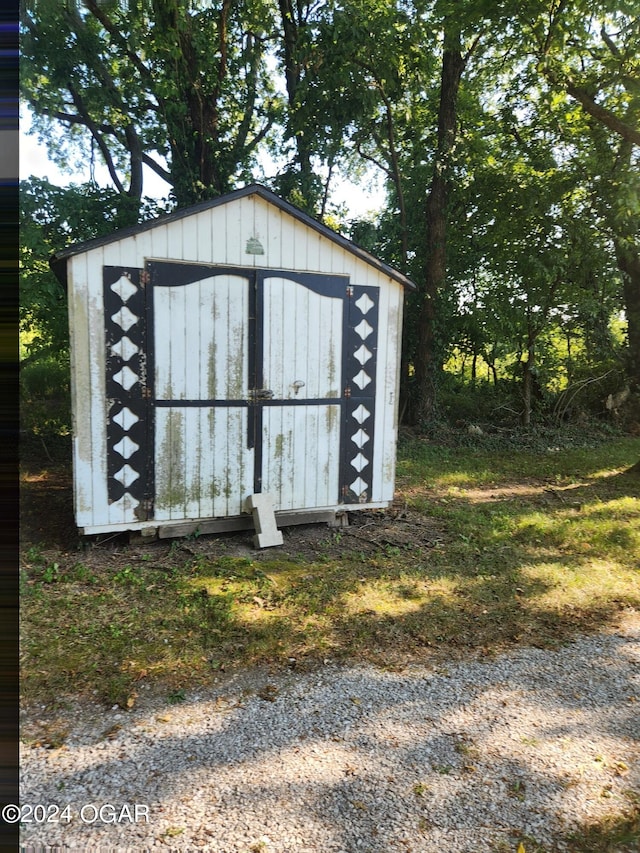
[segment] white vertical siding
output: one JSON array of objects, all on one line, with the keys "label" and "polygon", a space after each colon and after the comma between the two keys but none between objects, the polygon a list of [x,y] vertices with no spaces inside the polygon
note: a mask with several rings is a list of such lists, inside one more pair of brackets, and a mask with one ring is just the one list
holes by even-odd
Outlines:
[{"label": "white vertical siding", "polygon": [[395,473],[395,465],[397,434],[397,415],[399,388],[402,311],[402,286],[390,280],[385,286],[380,287],[378,350],[376,394],[376,416],[375,443],[373,460],[374,468],[374,487],[373,502],[393,500]]},{"label": "white vertical siding", "polygon": [[247,410],[236,407],[213,407],[212,401],[245,400],[248,383],[248,281],[244,277],[221,275],[184,285],[155,287],[154,292],[154,330],[156,399],[171,401],[185,400],[202,405],[156,407],[156,520],[174,520],[241,513],[243,498],[253,490],[253,452],[247,448]]},{"label": "white vertical siding", "polygon": [[[92,438],[91,421],[95,414],[97,392],[91,386],[91,374],[88,368],[91,350],[90,339],[91,326],[89,321],[90,307],[87,279],[87,255],[80,255],[69,260],[68,281],[68,295],[70,338],[71,392],[72,410],[74,485],[74,503],[77,523],[80,527],[93,525],[93,477],[92,472],[96,455],[105,452],[98,446],[94,446]],[[99,310],[99,315],[102,319],[102,307],[93,306],[91,310]]]},{"label": "white vertical siding", "polygon": [[[142,269],[148,259],[273,269],[277,274],[265,280],[265,341],[271,341],[264,360],[265,385],[280,399],[313,399],[339,396],[342,362],[342,300],[319,295],[276,272],[289,270],[346,275],[352,284],[379,287],[376,403],[371,504],[391,501],[394,484],[403,292],[401,285],[360,258],[259,196],[248,196],[163,224],[68,259],[74,440],[74,496],[77,524],[85,528],[127,528],[136,519],[130,498],[109,504],[107,489],[106,436],[109,402],[105,398],[105,342],[103,296],[103,267],[119,265]],[[245,399],[248,392],[248,281],[240,277],[218,276],[180,287],[157,287],[154,291],[156,397],[177,402],[170,407],[157,406],[155,420],[157,496],[155,521],[241,514],[243,498],[253,490],[254,450],[247,447],[249,409],[245,406],[217,408],[180,405],[179,400]],[[262,490],[274,492],[278,509],[336,506],[339,484],[340,407],[329,405],[266,406],[263,410],[263,458],[282,459],[282,463],[264,466]],[[264,254],[247,253],[249,239],[259,240]],[[294,382],[305,382],[296,394]]]},{"label": "white vertical siding", "polygon": [[342,357],[342,299],[321,295],[294,281],[274,276],[265,279],[264,316],[265,350],[264,355],[264,383],[277,399],[303,399],[335,397],[340,395],[340,376]]},{"label": "white vertical siding", "polygon": [[264,435],[263,458],[273,462],[265,465],[262,484],[262,490],[274,496],[274,509],[280,510],[335,507],[339,486],[339,459],[336,450],[339,446],[340,434],[340,407],[336,405],[314,406],[269,406],[264,409]]}]

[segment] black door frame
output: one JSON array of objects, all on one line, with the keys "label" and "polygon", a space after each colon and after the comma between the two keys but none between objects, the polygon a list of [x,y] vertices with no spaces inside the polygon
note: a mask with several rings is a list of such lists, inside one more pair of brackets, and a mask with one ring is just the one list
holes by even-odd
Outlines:
[{"label": "black door frame", "polygon": [[[262,450],[263,416],[264,406],[339,405],[341,414],[339,461],[339,492],[336,503],[369,503],[372,492],[372,464],[374,448],[375,398],[379,309],[379,288],[350,284],[349,276],[264,268],[153,260],[146,262],[144,270],[119,267],[104,267],[104,289],[107,354],[107,397],[117,397],[108,422],[107,456],[109,500],[116,501],[123,490],[113,475],[122,463],[113,449],[122,432],[112,416],[126,406],[137,416],[136,439],[140,446],[135,459],[141,476],[127,491],[141,503],[135,513],[140,520],[152,520],[155,492],[155,408],[160,407],[245,407],[249,409],[247,446],[254,449],[253,492],[261,492],[263,461]],[[249,285],[248,350],[249,388],[255,395],[239,400],[156,400],[155,391],[154,288],[181,286],[218,275],[235,275],[246,279]],[[340,396],[335,398],[268,399],[260,397],[264,381],[264,290],[266,280],[275,277],[287,278],[321,295],[343,299],[343,328]],[[133,358],[141,380],[128,391],[114,387],[113,377],[122,365],[112,354],[113,342],[123,331],[112,327],[110,318],[118,306],[110,287],[122,274],[130,278],[138,289],[135,299],[140,321],[127,336],[139,346],[140,355]],[[350,486],[355,482],[367,488],[357,493]]]}]

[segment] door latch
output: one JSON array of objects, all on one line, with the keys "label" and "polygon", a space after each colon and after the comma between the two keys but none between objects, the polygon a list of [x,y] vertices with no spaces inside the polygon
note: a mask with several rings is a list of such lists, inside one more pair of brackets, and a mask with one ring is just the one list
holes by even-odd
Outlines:
[{"label": "door latch", "polygon": [[269,400],[273,398],[274,394],[273,390],[269,389],[251,389],[249,393],[250,398],[254,401],[265,400]]}]

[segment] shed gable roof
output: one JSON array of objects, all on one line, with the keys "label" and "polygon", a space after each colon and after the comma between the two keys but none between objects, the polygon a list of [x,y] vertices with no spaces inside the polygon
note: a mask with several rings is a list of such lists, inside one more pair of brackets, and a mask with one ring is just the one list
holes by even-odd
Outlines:
[{"label": "shed gable roof", "polygon": [[415,289],[415,284],[403,274],[293,205],[289,203],[259,184],[253,184],[228,194],[188,207],[129,228],[117,230],[110,234],[72,245],[53,255],[50,261],[51,268],[62,283],[66,285],[66,260],[71,257],[114,242],[193,215],[255,194],[271,205],[286,213],[360,259],[379,270],[409,289]]}]

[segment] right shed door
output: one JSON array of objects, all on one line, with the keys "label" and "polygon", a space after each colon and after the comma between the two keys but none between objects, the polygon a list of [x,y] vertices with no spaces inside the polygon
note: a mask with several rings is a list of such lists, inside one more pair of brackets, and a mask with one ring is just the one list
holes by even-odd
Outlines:
[{"label": "right shed door", "polygon": [[341,423],[343,396],[342,370],[345,299],[349,281],[343,277],[263,271],[257,284],[262,341],[258,341],[258,384],[268,391],[257,414],[261,421],[262,447],[256,489],[273,495],[276,508],[282,510],[335,506],[339,494]]}]

